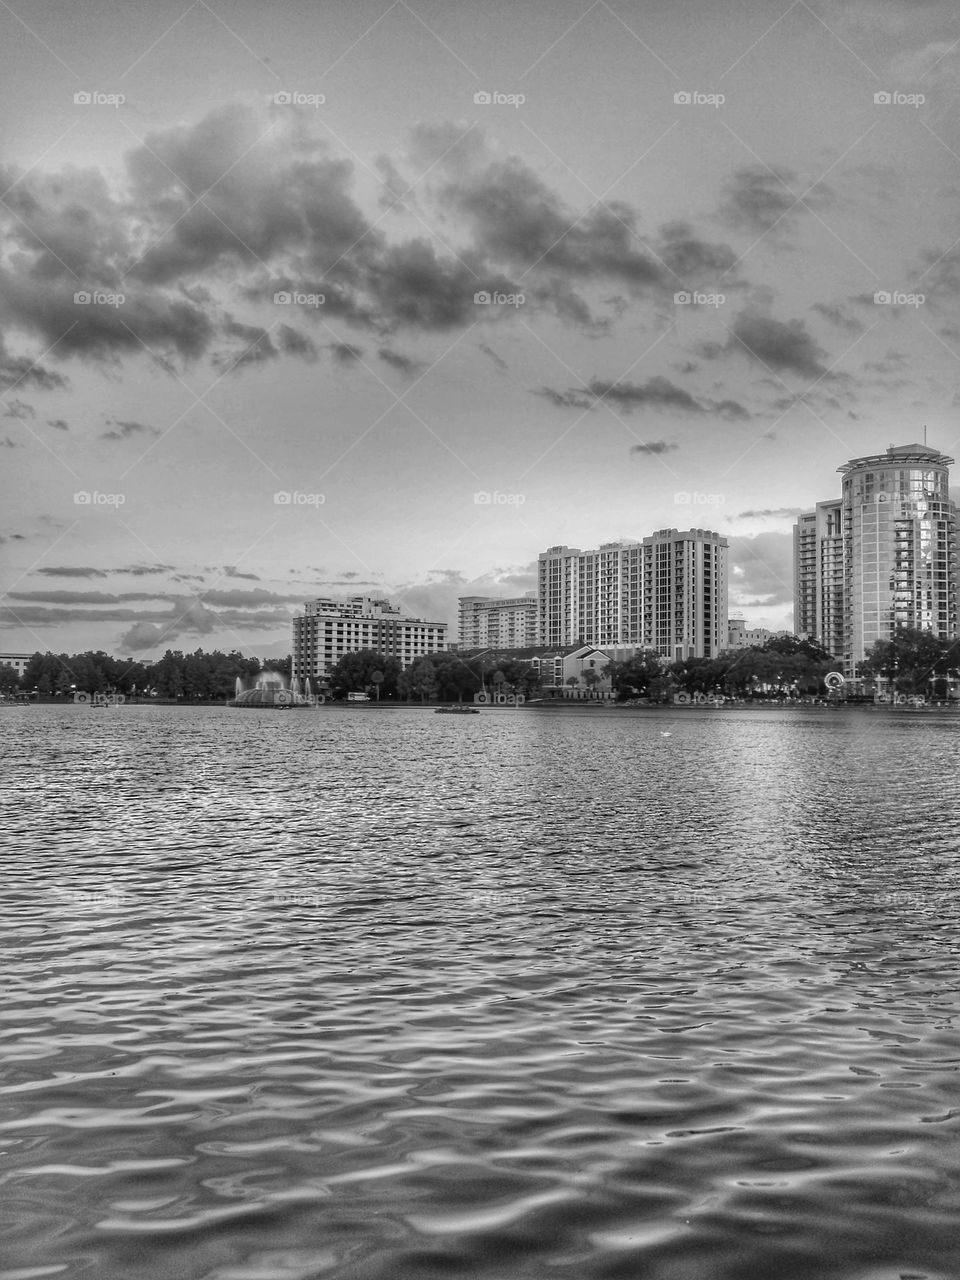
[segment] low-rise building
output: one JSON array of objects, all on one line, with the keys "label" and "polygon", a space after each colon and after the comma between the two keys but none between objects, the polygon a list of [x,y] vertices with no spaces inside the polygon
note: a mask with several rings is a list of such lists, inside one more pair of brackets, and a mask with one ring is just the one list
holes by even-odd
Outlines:
[{"label": "low-rise building", "polygon": [[28,664],[33,656],[32,654],[18,653],[0,653],[0,666],[8,665],[14,669],[19,677],[22,677]]}]

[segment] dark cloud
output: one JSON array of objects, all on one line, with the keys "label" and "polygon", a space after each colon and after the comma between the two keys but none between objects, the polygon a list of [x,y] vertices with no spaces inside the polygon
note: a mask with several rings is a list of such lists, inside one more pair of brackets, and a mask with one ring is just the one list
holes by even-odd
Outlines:
[{"label": "dark cloud", "polygon": [[661,441],[652,441],[654,442],[642,443],[633,445],[630,450],[631,454],[640,454],[656,456],[671,451],[676,451],[679,447],[676,443]]},{"label": "dark cloud", "polygon": [[25,402],[18,399],[11,399],[8,403],[3,413],[3,417],[24,420],[33,419],[36,415],[36,411],[32,406]]},{"label": "dark cloud", "polygon": [[533,392],[560,408],[589,409],[601,403],[609,404],[626,413],[646,409],[655,410],[659,409],[694,413],[698,415],[712,413],[728,421],[749,420],[752,415],[742,404],[729,398],[717,401],[709,399],[700,400],[663,376],[654,375],[643,384],[624,382],[611,383],[596,378],[584,389],[570,388],[562,392],[545,386]]},{"label": "dark cloud", "polygon": [[796,319],[785,322],[774,320],[762,308],[748,308],[741,312],[734,321],[728,341],[724,344],[707,343],[700,348],[703,358],[713,359],[725,354],[739,353],[759,362],[772,371],[790,371],[812,379],[839,376],[829,374],[824,361],[826,353],[815,341],[801,320]]},{"label": "dark cloud", "polygon": [[47,425],[58,430],[69,431],[69,426],[65,419],[47,419]]},{"label": "dark cloud", "polygon": [[116,570],[115,572],[137,576],[159,575],[172,571],[173,566],[167,565],[131,565]]},{"label": "dark cloud", "polygon": [[378,357],[405,376],[410,377],[426,367],[423,363],[385,346],[378,349]]},{"label": "dark cloud", "polygon": [[279,348],[284,354],[299,357],[307,361],[311,362],[317,358],[318,353],[316,344],[310,337],[284,323],[276,330]]},{"label": "dark cloud", "polygon": [[[306,333],[287,324],[268,330],[235,318],[228,307],[239,299],[264,304],[282,289],[323,293],[323,307],[299,309],[303,325],[336,318],[384,339],[401,328],[440,331],[515,320],[514,307],[477,307],[472,298],[481,289],[525,294],[527,308],[539,307],[595,336],[608,332],[613,320],[594,311],[605,304],[617,319],[633,298],[668,298],[677,286],[710,282],[735,263],[731,248],[702,240],[687,223],[671,223],[645,238],[636,209],[621,202],[598,202],[584,211],[571,208],[528,165],[488,153],[479,130],[449,124],[415,128],[405,158],[378,162],[388,202],[406,201],[409,184],[398,166],[412,168],[414,179],[436,165],[417,193],[430,202],[431,225],[456,226],[456,248],[420,236],[391,242],[364,214],[355,196],[353,162],[336,156],[299,114],[279,110],[268,116],[250,104],[228,103],[196,122],[156,131],[129,153],[122,181],[112,188],[95,169],[67,169],[55,174],[7,169],[0,176],[10,191],[0,211],[0,227],[12,248],[0,270],[0,323],[53,351],[51,359],[79,358],[106,364],[144,353],[165,370],[206,357],[222,372],[264,365],[281,357],[315,360],[318,347]],[[0,348],[0,385],[50,389],[67,385],[63,376]],[[389,345],[382,358],[404,373],[409,359]],[[92,294],[89,302],[74,302],[76,292]],[[94,301],[98,290],[115,301]]]},{"label": "dark cloud", "polygon": [[123,421],[114,419],[108,419],[116,429],[101,433],[100,439],[124,440],[138,434],[147,434],[158,436],[163,433],[158,429],[132,420]]},{"label": "dark cloud", "polygon": [[658,375],[652,377],[644,384],[621,382],[612,383],[599,380],[592,381],[588,387],[590,394],[628,412],[646,407],[676,409],[697,413],[705,412],[704,407],[688,392],[677,386],[666,378]]},{"label": "dark cloud", "polygon": [[86,566],[62,566],[58,567],[46,567],[38,568],[35,572],[41,575],[55,577],[107,577],[106,573],[102,570]]},{"label": "dark cloud", "polygon": [[721,220],[733,228],[759,237],[775,228],[781,233],[807,208],[824,207],[833,200],[833,191],[822,183],[809,191],[796,174],[786,169],[776,171],[763,165],[741,167],[726,181],[724,196],[719,212]]},{"label": "dark cloud", "polygon": [[22,443],[14,441],[9,437],[0,438],[0,447],[7,448],[21,448],[23,447]]},{"label": "dark cloud", "polygon": [[854,317],[848,315],[841,307],[837,306],[815,303],[811,309],[821,315],[831,323],[836,326],[852,332],[864,332],[864,326]]},{"label": "dark cloud", "polygon": [[509,367],[506,361],[495,351],[487,344],[481,343],[478,348],[483,354],[487,356],[500,372],[506,372]]},{"label": "dark cloud", "polygon": [[328,344],[336,362],[343,364],[353,364],[363,356],[363,349],[355,345],[344,342]]},{"label": "dark cloud", "polygon": [[257,581],[261,580],[258,575],[251,573],[246,573],[238,571],[236,566],[223,566],[223,572],[224,576],[236,579],[243,579]]},{"label": "dark cloud", "polygon": [[[0,334],[0,391],[10,390],[17,386],[45,391],[60,389],[68,386],[67,379],[26,356],[14,356],[8,352]],[[12,309],[0,304],[0,322],[7,318],[11,321],[16,317],[10,313]],[[3,298],[4,279],[5,273],[0,268],[0,299]],[[52,345],[60,335],[54,334],[47,346]]]},{"label": "dark cloud", "polygon": [[546,399],[552,404],[561,408],[591,409],[596,402],[583,393],[571,389],[565,392],[561,392],[545,386],[531,392],[536,395]]}]

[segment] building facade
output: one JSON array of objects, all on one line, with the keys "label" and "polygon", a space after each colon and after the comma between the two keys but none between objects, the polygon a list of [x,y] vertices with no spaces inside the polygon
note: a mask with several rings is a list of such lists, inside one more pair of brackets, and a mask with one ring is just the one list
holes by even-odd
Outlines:
[{"label": "building facade", "polygon": [[404,667],[424,655],[439,652],[446,648],[447,624],[402,616],[400,610],[384,600],[365,596],[357,596],[345,601],[323,598],[307,603],[302,614],[295,615],[293,622],[292,675],[301,680],[307,677],[319,679],[328,675],[344,654],[364,649],[374,650],[399,660]]},{"label": "building facade", "polygon": [[671,661],[696,657],[712,658],[728,647],[728,590],[727,541],[716,532],[700,529],[685,530],[663,529],[643,540],[642,605],[641,643]]},{"label": "building facade", "polygon": [[762,647],[771,640],[790,636],[794,633],[786,631],[772,631],[765,628],[748,628],[744,619],[730,619],[728,626],[728,649],[740,649]]},{"label": "building facade", "polygon": [[537,645],[537,600],[532,596],[507,599],[482,596],[459,597],[458,649],[510,648],[523,648]]},{"label": "building facade", "polygon": [[0,666],[8,665],[12,667],[16,672],[18,676],[22,677],[33,655],[21,653],[0,653]]},{"label": "building facade", "polygon": [[639,542],[608,543],[593,551],[557,545],[540,554],[538,570],[538,643],[561,648],[580,643],[602,646],[638,646],[652,648],[667,658],[713,657],[727,646],[728,609],[727,542],[719,534],[701,529],[682,531],[661,530]]},{"label": "building facade", "polygon": [[794,597],[796,634],[816,641],[832,655],[840,659],[844,651],[844,548],[842,526],[842,503],[840,499],[818,503],[813,511],[801,514],[794,527]]},{"label": "building facade", "polygon": [[945,640],[957,638],[957,511],[949,496],[949,469],[953,459],[926,445],[889,446],[885,453],[851,459],[837,470],[843,475],[840,500],[819,503],[815,511],[800,516],[794,532],[796,633],[813,637],[842,661],[843,673],[850,679],[877,640],[889,640],[900,626],[927,630]]}]

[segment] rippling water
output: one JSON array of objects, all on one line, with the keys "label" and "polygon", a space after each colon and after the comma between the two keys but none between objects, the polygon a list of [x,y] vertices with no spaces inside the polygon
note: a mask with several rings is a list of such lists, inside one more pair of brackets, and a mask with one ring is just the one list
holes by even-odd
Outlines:
[{"label": "rippling water", "polygon": [[156,1280],[405,1280],[423,1277],[672,1280],[954,1280],[960,1273],[960,911],[960,721],[949,715],[817,710],[488,712],[468,720],[415,709],[328,709],[283,715],[213,709],[28,707],[0,711],[3,783],[0,966],[0,1280],[53,1276]]}]

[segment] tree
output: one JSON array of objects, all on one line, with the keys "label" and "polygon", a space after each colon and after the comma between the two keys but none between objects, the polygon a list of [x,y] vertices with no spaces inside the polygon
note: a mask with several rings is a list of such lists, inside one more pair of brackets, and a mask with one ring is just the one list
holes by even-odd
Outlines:
[{"label": "tree", "polygon": [[396,658],[388,658],[376,650],[359,650],[344,654],[330,673],[329,680],[335,698],[342,698],[351,692],[367,692],[375,686],[371,676],[377,671],[382,672],[384,677],[381,687],[382,697],[395,696],[397,678],[400,672],[400,664]]},{"label": "tree", "polygon": [[14,667],[9,664],[0,665],[0,695],[11,695],[16,692],[20,684],[20,678]]},{"label": "tree", "polygon": [[576,675],[572,675],[566,679],[565,684],[572,690],[579,687],[580,683],[580,677]]},{"label": "tree", "polygon": [[428,655],[419,658],[403,672],[401,679],[401,688],[406,689],[408,700],[410,695],[419,696],[422,704],[434,693],[437,683],[435,668]]},{"label": "tree", "polygon": [[891,681],[897,690],[910,693],[926,690],[932,680],[956,672],[958,660],[957,645],[936,636],[932,632],[915,628],[904,627],[897,629],[891,639],[878,641],[873,645],[860,666],[860,674],[868,676],[881,676]]}]

